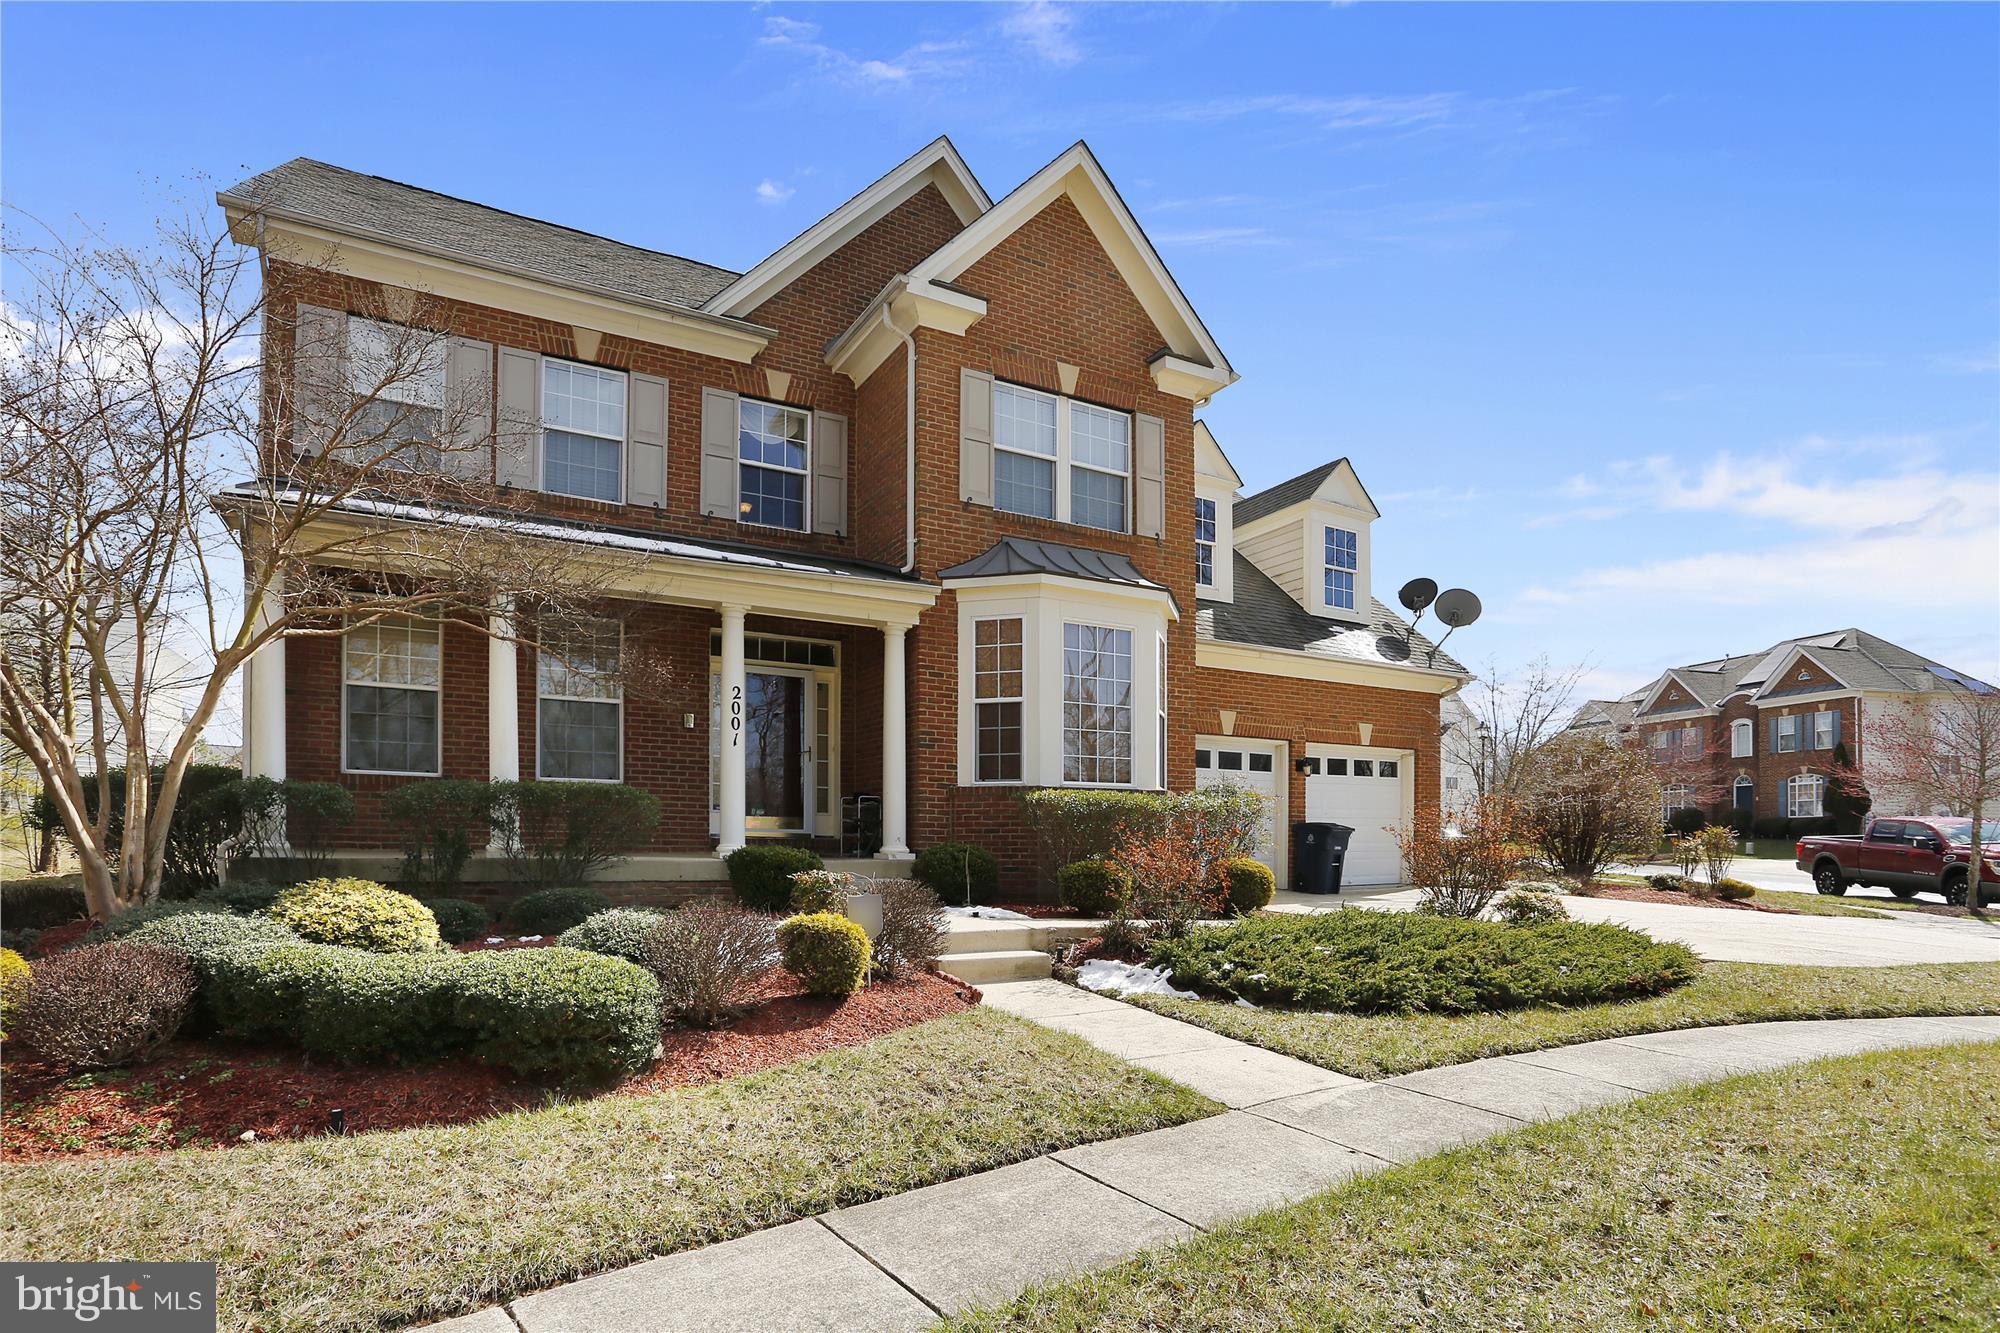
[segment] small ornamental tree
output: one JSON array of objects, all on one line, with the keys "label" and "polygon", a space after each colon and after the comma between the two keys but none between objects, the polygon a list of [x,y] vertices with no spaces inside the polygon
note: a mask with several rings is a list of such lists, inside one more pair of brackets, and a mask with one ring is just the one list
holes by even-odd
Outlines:
[{"label": "small ornamental tree", "polygon": [[1407,826],[1391,829],[1403,857],[1408,878],[1420,890],[1420,910],[1436,915],[1476,919],[1521,867],[1524,848],[1514,837],[1515,814],[1509,802],[1492,796],[1478,799],[1469,813],[1447,828],[1438,810],[1422,808]]},{"label": "small ornamental tree", "polygon": [[1644,859],[1658,847],[1660,786],[1652,763],[1634,747],[1610,743],[1586,733],[1559,734],[1525,756],[1517,763],[1511,794],[1523,834],[1550,864],[1566,875],[1587,883],[1616,861]]},{"label": "small ornamental tree", "polygon": [[1986,826],[2000,806],[2000,689],[1975,683],[1925,698],[1907,710],[1870,717],[1863,733],[1861,766],[1850,763],[1837,770],[1844,785],[1854,792],[1894,793],[1905,814],[1942,814],[1971,819],[1964,902],[1972,913],[1983,914],[1982,877],[1970,868],[1980,866],[1993,844]]}]

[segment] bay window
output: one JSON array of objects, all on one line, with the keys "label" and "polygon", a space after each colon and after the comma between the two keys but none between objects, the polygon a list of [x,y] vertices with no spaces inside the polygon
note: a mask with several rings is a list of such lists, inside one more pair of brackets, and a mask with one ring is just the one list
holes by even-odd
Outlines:
[{"label": "bay window", "polygon": [[441,677],[441,627],[435,622],[391,616],[349,629],[343,636],[343,771],[432,776],[438,774]]},{"label": "bay window", "polygon": [[543,434],[543,490],[553,493],[619,504],[623,494],[627,377],[623,372],[552,358],[544,358],[542,394]]},{"label": "bay window", "polygon": [[1163,790],[1167,787],[1168,724],[1167,717],[1167,641],[1163,634],[1157,640],[1156,672],[1155,679],[1156,683],[1157,759],[1156,785]]},{"label": "bay window", "polygon": [[1087,784],[1128,785],[1132,782],[1133,674],[1131,630],[1065,622],[1063,629],[1063,781]]},{"label": "bay window", "polygon": [[1133,426],[1130,414],[996,380],[993,389],[994,509],[1118,532],[1129,532]]},{"label": "bay window", "polygon": [[619,781],[622,771],[621,627],[611,622],[590,622],[547,632],[537,655],[537,776],[546,779]]},{"label": "bay window", "polygon": [[1019,782],[1022,776],[1023,644],[1022,621],[1019,617],[977,620],[974,659],[976,711],[976,779],[981,782]]},{"label": "bay window", "polygon": [[1195,538],[1196,584],[1205,587],[1213,587],[1215,583],[1215,545],[1217,538],[1217,508],[1215,499],[1198,496],[1195,501]]},{"label": "bay window", "polygon": [[1324,601],[1329,608],[1351,610],[1356,609],[1356,572],[1358,568],[1358,535],[1352,530],[1330,526],[1324,531]]},{"label": "bay window", "polygon": [[810,414],[804,410],[742,397],[739,402],[740,518],[745,523],[802,531],[806,529],[806,500],[810,434]]}]

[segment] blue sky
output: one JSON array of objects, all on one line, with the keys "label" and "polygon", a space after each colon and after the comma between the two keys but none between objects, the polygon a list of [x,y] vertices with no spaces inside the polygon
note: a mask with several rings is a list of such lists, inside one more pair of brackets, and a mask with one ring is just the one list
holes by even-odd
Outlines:
[{"label": "blue sky", "polygon": [[1345,453],[1378,500],[1377,593],[1420,574],[1478,591],[1488,615],[1452,642],[1469,662],[1591,661],[1596,691],[1631,689],[1665,666],[1855,623],[1991,679],[2000,679],[2000,14],[1995,6],[940,6],[6,6],[0,134],[6,201],[48,219],[75,215],[139,237],[161,190],[200,172],[225,183],[302,153],[734,268],[747,267],[936,133],[949,133],[996,197],[1080,137],[1087,137],[1244,378],[1206,412],[1252,489]]}]

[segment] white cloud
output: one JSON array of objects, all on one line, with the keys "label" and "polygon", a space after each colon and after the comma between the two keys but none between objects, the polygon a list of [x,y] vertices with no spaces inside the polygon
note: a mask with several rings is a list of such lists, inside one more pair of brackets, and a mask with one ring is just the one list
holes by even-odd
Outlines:
[{"label": "white cloud", "polygon": [[1214,227],[1155,232],[1152,238],[1159,244],[1192,247],[1255,246],[1288,245],[1285,239],[1271,234],[1267,229],[1260,227],[1239,227],[1219,226]]},{"label": "white cloud", "polygon": [[1941,355],[1932,359],[1934,367],[1945,372],[1964,374],[2000,374],[2000,342],[1990,347],[1973,353]]},{"label": "white cloud", "polygon": [[756,186],[755,195],[760,203],[768,205],[779,205],[790,199],[795,193],[795,188],[784,183],[766,177]]},{"label": "white cloud", "polygon": [[1070,34],[1076,19],[1074,11],[1068,7],[1045,0],[1029,0],[1013,8],[1000,24],[1001,31],[1026,48],[1045,63],[1064,68],[1074,65],[1082,59],[1084,53]]},{"label": "white cloud", "polygon": [[857,56],[823,41],[819,25],[780,16],[767,16],[758,44],[767,48],[789,51],[804,58],[835,81],[849,87],[878,88],[902,87],[959,75],[967,68],[964,42],[922,42],[888,58]]}]

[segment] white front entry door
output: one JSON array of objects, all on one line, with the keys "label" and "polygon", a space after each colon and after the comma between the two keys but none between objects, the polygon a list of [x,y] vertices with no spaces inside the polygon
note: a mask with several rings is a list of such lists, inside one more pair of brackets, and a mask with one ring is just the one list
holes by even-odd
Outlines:
[{"label": "white front entry door", "polygon": [[1253,855],[1272,869],[1282,886],[1285,880],[1283,803],[1284,747],[1282,743],[1227,737],[1196,737],[1195,776],[1197,789],[1227,782],[1247,788],[1264,798],[1264,816]]},{"label": "white front entry door", "polygon": [[1403,879],[1402,859],[1390,829],[1407,827],[1412,809],[1413,767],[1411,752],[1360,747],[1309,745],[1309,767],[1305,780],[1305,821],[1343,824],[1354,829],[1345,859],[1342,885],[1376,885],[1401,883]]}]

